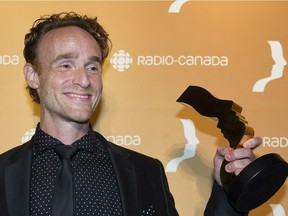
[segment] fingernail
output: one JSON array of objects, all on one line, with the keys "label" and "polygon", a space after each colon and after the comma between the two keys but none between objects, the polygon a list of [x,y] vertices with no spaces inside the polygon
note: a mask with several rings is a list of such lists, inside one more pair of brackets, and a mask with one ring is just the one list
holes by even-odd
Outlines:
[{"label": "fingernail", "polygon": [[226,166],[226,171],[230,171],[231,170],[231,166],[232,165],[228,164]]}]

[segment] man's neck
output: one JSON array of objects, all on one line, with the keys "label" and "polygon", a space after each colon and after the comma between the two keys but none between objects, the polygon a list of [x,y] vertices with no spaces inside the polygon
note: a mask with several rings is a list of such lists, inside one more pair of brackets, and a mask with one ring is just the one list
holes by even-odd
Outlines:
[{"label": "man's neck", "polygon": [[89,122],[85,123],[67,122],[49,122],[42,120],[40,120],[40,126],[41,130],[57,139],[66,145],[70,145],[85,135],[89,130]]}]

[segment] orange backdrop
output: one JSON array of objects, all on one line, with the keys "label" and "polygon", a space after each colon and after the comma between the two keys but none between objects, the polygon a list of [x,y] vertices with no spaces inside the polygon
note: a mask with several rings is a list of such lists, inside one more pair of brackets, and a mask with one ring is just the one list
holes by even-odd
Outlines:
[{"label": "orange backdrop", "polygon": [[[33,104],[26,91],[22,70],[24,62],[22,55],[24,35],[40,15],[64,11],[73,11],[97,17],[110,34],[113,45],[112,51],[105,64],[104,83],[104,93],[101,103],[92,119],[94,129],[98,131],[117,144],[160,159],[166,168],[171,190],[176,200],[176,206],[181,216],[196,216],[203,215],[204,208],[210,193],[212,180],[212,160],[217,145],[229,145],[217,127],[217,123],[200,115],[194,110],[175,101],[189,85],[198,85],[204,87],[220,98],[232,100],[243,107],[243,114],[254,129],[257,136],[263,137],[263,145],[255,151],[258,156],[272,152],[280,153],[287,162],[288,156],[288,123],[287,77],[288,43],[288,2],[256,1],[178,1],[78,1],[49,2],[33,1],[0,1],[0,8],[0,95],[2,102],[0,109],[1,121],[0,128],[1,138],[0,153],[24,142],[30,138],[39,119],[39,107]],[[251,212],[251,216],[282,216],[288,213],[287,193],[288,181],[276,195],[264,204]]]}]

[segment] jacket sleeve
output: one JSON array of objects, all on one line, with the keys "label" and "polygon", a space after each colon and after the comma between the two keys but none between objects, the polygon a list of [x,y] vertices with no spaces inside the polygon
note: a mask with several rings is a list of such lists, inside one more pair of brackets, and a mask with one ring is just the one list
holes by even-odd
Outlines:
[{"label": "jacket sleeve", "polygon": [[220,186],[218,186],[216,182],[214,182],[211,195],[206,206],[205,213],[204,211],[204,216],[247,216],[249,212],[244,212],[246,213],[236,211],[230,204],[227,199],[227,196],[224,190],[221,189]]},{"label": "jacket sleeve", "polygon": [[173,196],[170,191],[167,179],[163,165],[160,161],[156,160],[158,163],[160,171],[162,182],[162,186],[165,196],[165,200],[167,211],[167,216],[179,216],[178,212],[177,211],[175,206],[175,202]]}]

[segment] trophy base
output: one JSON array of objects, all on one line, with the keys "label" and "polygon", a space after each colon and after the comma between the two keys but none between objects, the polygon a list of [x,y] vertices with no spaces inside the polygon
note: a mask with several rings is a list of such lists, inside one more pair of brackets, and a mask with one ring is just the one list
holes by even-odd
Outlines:
[{"label": "trophy base", "polygon": [[287,178],[288,174],[288,165],[278,154],[272,153],[261,156],[255,160],[246,167],[239,175],[235,177],[231,183],[227,192],[228,200],[235,208],[237,210],[241,212],[247,212],[259,206],[265,202],[273,196],[280,188],[284,183]]}]

